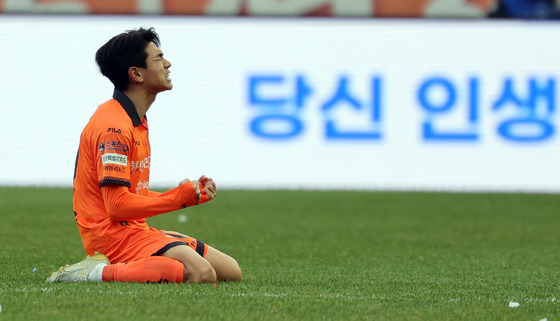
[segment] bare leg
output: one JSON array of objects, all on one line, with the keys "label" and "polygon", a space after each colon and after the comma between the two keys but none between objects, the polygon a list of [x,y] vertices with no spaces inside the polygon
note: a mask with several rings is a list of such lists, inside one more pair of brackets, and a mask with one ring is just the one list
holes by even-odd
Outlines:
[{"label": "bare leg", "polygon": [[185,273],[184,280],[188,282],[198,283],[222,281],[241,281],[242,277],[242,273],[237,261],[228,255],[210,246],[209,245],[204,259],[195,251],[187,245],[180,245],[172,248],[162,255],[180,261],[185,267]]},{"label": "bare leg", "polygon": [[167,257],[180,261],[184,266],[184,281],[195,283],[212,283],[217,281],[216,272],[209,262],[209,261],[202,257],[194,250],[187,245],[180,245],[172,248],[161,255]]},{"label": "bare leg", "polygon": [[236,260],[228,255],[210,246],[209,246],[205,257],[214,269],[217,275],[217,279],[220,281],[242,281],[242,273],[240,268]]}]

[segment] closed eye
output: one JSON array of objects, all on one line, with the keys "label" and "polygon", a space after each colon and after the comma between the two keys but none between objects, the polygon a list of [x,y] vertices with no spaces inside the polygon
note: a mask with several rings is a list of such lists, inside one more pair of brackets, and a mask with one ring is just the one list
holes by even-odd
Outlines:
[{"label": "closed eye", "polygon": [[162,59],[163,59],[163,53],[161,53],[155,56],[157,57],[152,60],[154,61],[158,61]]}]

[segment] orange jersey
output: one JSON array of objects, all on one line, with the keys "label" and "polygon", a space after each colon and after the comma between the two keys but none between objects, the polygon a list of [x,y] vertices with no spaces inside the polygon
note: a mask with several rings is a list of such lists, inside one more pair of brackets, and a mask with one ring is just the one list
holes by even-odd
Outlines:
[{"label": "orange jersey", "polygon": [[152,235],[157,231],[147,225],[145,218],[198,204],[193,186],[189,183],[184,184],[165,193],[149,192],[150,156],[150,146],[148,136],[148,125],[145,117],[140,118],[131,100],[122,92],[115,90],[113,98],[98,107],[81,134],[73,183],[74,191],[73,203],[75,216],[85,250],[88,255],[92,255],[95,251],[105,253],[113,262],[138,258],[133,256],[122,256],[123,252],[138,252],[151,251],[155,252],[165,245],[166,239],[150,243],[148,235],[140,237],[143,232]]}]

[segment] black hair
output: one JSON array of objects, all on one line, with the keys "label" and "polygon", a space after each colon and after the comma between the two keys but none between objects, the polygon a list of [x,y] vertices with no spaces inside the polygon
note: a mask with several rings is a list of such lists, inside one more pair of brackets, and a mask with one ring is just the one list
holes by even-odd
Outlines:
[{"label": "black hair", "polygon": [[116,89],[121,90],[127,89],[129,82],[128,70],[134,66],[136,67],[147,68],[146,61],[148,54],[145,49],[151,41],[159,47],[160,43],[159,37],[154,28],[145,29],[140,27],[139,29],[129,30],[122,33],[112,38],[97,51],[95,58],[102,74],[108,78],[114,85]]}]

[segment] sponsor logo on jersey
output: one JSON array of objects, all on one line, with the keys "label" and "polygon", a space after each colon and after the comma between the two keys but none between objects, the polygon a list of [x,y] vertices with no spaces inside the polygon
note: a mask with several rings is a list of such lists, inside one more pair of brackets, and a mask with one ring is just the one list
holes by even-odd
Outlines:
[{"label": "sponsor logo on jersey", "polygon": [[144,180],[142,181],[141,181],[137,183],[136,192],[138,192],[143,189],[146,189],[146,191],[149,187],[149,182],[145,180]]},{"label": "sponsor logo on jersey", "polygon": [[127,157],[128,156],[119,154],[113,153],[106,153],[101,156],[103,165],[110,164],[120,165],[123,166],[127,166]]},{"label": "sponsor logo on jersey", "polygon": [[126,167],[111,165],[104,165],[104,171],[110,172],[125,173],[126,169]]},{"label": "sponsor logo on jersey", "polygon": [[146,169],[149,170],[150,166],[150,155],[142,160],[138,161],[131,161],[130,165],[131,167],[131,173],[133,173],[137,171],[138,169],[141,173],[142,172]]},{"label": "sponsor logo on jersey", "polygon": [[101,147],[103,147],[103,150],[110,151],[122,152],[127,153],[129,152],[129,148],[128,145],[117,140],[107,140],[106,142],[102,142],[100,146],[100,152],[101,150],[102,152]]}]

